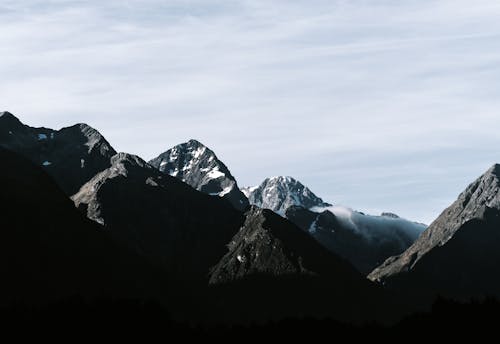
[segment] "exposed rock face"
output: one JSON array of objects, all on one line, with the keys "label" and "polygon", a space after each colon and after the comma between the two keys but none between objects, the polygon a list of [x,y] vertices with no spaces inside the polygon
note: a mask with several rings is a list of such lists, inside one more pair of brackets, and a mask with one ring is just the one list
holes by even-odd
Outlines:
[{"label": "exposed rock face", "polygon": [[[314,246],[310,238],[285,220],[276,219],[277,215],[268,210],[252,207],[246,214],[246,219],[244,224],[228,245],[229,251],[212,270],[210,283],[219,283],[232,281],[256,274],[262,274],[278,276],[308,274],[314,275],[325,271],[315,271],[318,267],[310,266],[307,261],[308,256],[317,254],[314,250],[305,253],[304,257],[300,255],[302,245]],[[298,240],[290,245],[286,245],[298,237],[306,242]],[[329,259],[325,258],[325,264]]]},{"label": "exposed rock face", "polygon": [[425,226],[401,219],[371,216],[351,211],[349,218],[339,218],[328,210],[318,213],[299,207],[289,207],[286,213],[287,218],[312,236],[325,247],[352,263],[365,276],[389,257],[404,252],[416,239]]},{"label": "exposed rock face", "polygon": [[[1,261],[10,264],[2,268],[10,282],[8,292],[23,302],[29,298],[40,300],[81,294],[85,296],[104,295],[139,298],[164,297],[180,316],[215,317],[219,320],[236,319],[252,321],[293,316],[326,316],[344,320],[381,319],[391,300],[381,289],[363,277],[346,261],[324,248],[306,233],[286,219],[268,210],[252,208],[246,214],[234,208],[243,203],[224,200],[234,190],[244,197],[223,164],[213,164],[216,158],[198,143],[190,141],[181,154],[173,152],[158,163],[158,170],[138,157],[123,153],[116,154],[98,132],[83,124],[59,130],[26,127],[12,115],[3,113],[0,119],[0,143],[34,161],[38,172],[43,178],[28,178],[24,175],[25,167],[12,164],[8,158],[2,159],[9,167],[0,172],[10,171],[8,177],[0,181],[7,192],[0,194],[8,229],[15,229],[7,233]],[[52,188],[58,188],[42,169],[46,170],[68,194],[78,188],[72,199],[77,208],[94,222],[84,218],[62,192],[54,197]],[[160,171],[172,160],[177,161],[178,179]],[[301,190],[299,199],[304,203],[313,198],[307,190]],[[200,186],[201,193],[181,180]],[[75,170],[74,159],[80,159],[78,167],[86,173]],[[311,206],[326,204],[320,200],[312,200]]]},{"label": "exposed rock face", "polygon": [[[216,308],[221,307],[231,320],[242,316],[249,320],[253,319],[268,320],[288,314],[299,316],[311,314],[347,319],[354,321],[373,318],[383,321],[388,309],[394,310],[390,298],[363,278],[349,263],[324,248],[306,233],[282,217],[269,210],[253,207],[245,214],[246,219],[244,224],[228,245],[228,251],[216,265],[211,269],[210,282],[214,291],[212,295]],[[220,300],[234,300],[221,306]]]},{"label": "exposed rock face", "polygon": [[[474,182],[459,196],[457,200],[438,217],[412,246],[401,255],[390,258],[369,275],[370,279],[384,284],[390,287],[406,289],[424,289],[430,293],[442,292],[446,295],[459,297],[484,296],[493,286],[497,287],[497,296],[500,285],[495,277],[494,283],[490,280],[489,285],[481,282],[485,279],[490,279],[492,274],[498,276],[500,261],[500,256],[497,249],[492,248],[496,245],[500,245],[499,236],[498,213],[500,209],[500,165],[495,165]],[[489,266],[493,269],[482,276],[478,275],[477,271],[483,271],[485,266]]]},{"label": "exposed rock face", "polygon": [[197,191],[173,177],[164,174],[137,157],[129,154],[120,153],[111,158],[112,166],[98,174],[84,186],[73,198],[76,206],[86,212],[88,217],[104,225],[113,238],[167,269],[176,278],[204,281],[207,277],[208,271],[224,254],[225,246],[240,227],[244,220],[243,215],[224,200],[206,195]]},{"label": "exposed rock face", "polygon": [[242,188],[243,193],[248,197],[250,204],[255,205],[261,208],[269,209],[283,216],[288,208],[292,206],[300,206],[307,209],[314,207],[325,207],[331,205],[324,202],[306,187],[298,181],[291,177],[286,177],[280,176],[265,179],[263,183],[256,187]]},{"label": "exposed rock face", "polygon": [[196,140],[192,140],[176,146],[148,162],[162,172],[181,180],[197,190],[210,195],[222,197],[227,200],[238,210],[244,210],[249,206],[248,201],[244,194],[238,188],[237,182],[223,162],[218,159],[214,152]]},{"label": "exposed rock face", "polygon": [[425,225],[417,224],[404,220],[391,213],[384,213],[383,217],[370,216],[345,208],[343,217],[339,219],[329,210],[330,205],[317,196],[301,183],[290,177],[273,177],[265,180],[260,186],[241,189],[252,203],[259,207],[269,209],[288,219],[313,237],[326,248],[351,262],[361,273],[366,275],[392,255],[400,254],[410,246],[424,229]]},{"label": "exposed rock face", "polygon": [[14,116],[6,111],[0,114],[0,146],[18,153],[26,157],[36,164],[44,169],[52,176],[67,195],[71,195],[77,192],[79,188],[96,174],[110,166],[110,159],[116,152],[100,133],[86,124],[78,124],[58,131],[45,128],[33,128],[23,124]]}]

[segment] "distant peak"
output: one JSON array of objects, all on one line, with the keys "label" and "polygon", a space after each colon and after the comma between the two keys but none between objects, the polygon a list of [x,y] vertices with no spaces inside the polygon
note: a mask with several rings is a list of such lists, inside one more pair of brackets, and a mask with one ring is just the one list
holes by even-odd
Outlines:
[{"label": "distant peak", "polygon": [[78,123],[74,125],[82,129],[90,128],[93,129],[91,126],[86,123]]},{"label": "distant peak", "polygon": [[268,181],[277,181],[283,183],[301,183],[292,177],[288,176],[276,176],[268,178]]},{"label": "distant peak", "polygon": [[270,209],[283,216],[288,208],[295,205],[308,209],[315,207],[325,207],[330,205],[314,194],[312,191],[297,180],[289,176],[277,176],[266,178],[258,187],[249,187],[242,190],[252,204],[264,208]]},{"label": "distant peak", "polygon": [[94,132],[99,133],[97,129],[94,128],[86,123],[78,123],[71,127],[77,128],[84,132]]},{"label": "distant peak", "polygon": [[15,116],[11,113],[7,111],[3,111],[5,112],[0,112],[0,118],[3,120],[8,120],[18,122],[20,123],[20,120]]},{"label": "distant peak", "polygon": [[4,112],[0,112],[0,117],[11,117],[16,118],[13,114],[7,111],[2,111]]},{"label": "distant peak", "polygon": [[209,148],[199,141],[194,139],[192,139],[186,142],[178,144],[170,149],[164,152],[160,157],[163,155],[176,155],[180,152],[192,154],[196,157],[200,156],[208,153],[212,155],[216,155]]},{"label": "distant peak", "polygon": [[207,147],[204,144],[199,141],[195,139],[190,139],[186,144],[190,146],[198,146]]},{"label": "distant peak", "polygon": [[66,127],[60,130],[67,130],[71,132],[75,131],[85,133],[83,134],[91,135],[89,134],[102,136],[97,129],[96,129],[85,123],[79,123]]},{"label": "distant peak", "polygon": [[2,125],[12,130],[17,129],[24,127],[23,123],[15,116],[11,113],[7,111],[3,111],[5,112],[0,112],[0,121]]}]

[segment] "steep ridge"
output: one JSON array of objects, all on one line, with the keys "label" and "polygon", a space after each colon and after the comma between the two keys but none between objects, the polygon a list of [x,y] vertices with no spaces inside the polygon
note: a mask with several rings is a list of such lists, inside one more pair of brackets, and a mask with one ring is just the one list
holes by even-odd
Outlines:
[{"label": "steep ridge", "polygon": [[369,278],[392,288],[416,292],[421,289],[429,295],[441,294],[461,298],[479,297],[490,295],[499,295],[500,285],[497,277],[500,265],[500,255],[498,251],[500,226],[498,220],[498,214],[500,210],[500,165],[496,164],[467,188],[450,207],[445,210],[429,227],[413,245],[401,255],[390,258],[370,274]]},{"label": "steep ridge", "polygon": [[331,205],[322,201],[323,200],[315,195],[311,190],[295,179],[291,177],[278,176],[265,179],[259,186],[243,188],[242,191],[248,197],[250,204],[263,208],[272,210],[277,213],[283,216],[288,208],[292,206],[300,206],[307,209],[314,207],[326,207]]},{"label": "steep ridge", "polygon": [[205,283],[210,265],[214,265],[223,254],[224,246],[236,232],[244,220],[243,215],[222,199],[211,197],[195,190],[186,184],[157,170],[138,157],[124,153],[120,153],[111,158],[112,166],[96,175],[93,179],[83,186],[79,192],[72,197],[76,206],[86,213],[89,218],[103,225],[117,241],[160,264],[177,278]]},{"label": "steep ridge", "polygon": [[[377,319],[371,309],[382,309],[380,302],[391,302],[389,297],[358,273],[350,264],[329,252],[292,223],[268,210],[253,208],[244,214],[237,211],[227,202],[217,197],[212,197],[197,191],[173,177],[162,173],[135,156],[119,153],[112,160],[112,167],[100,173],[82,188],[73,198],[75,204],[91,218],[101,223],[116,241],[146,257],[151,261],[160,263],[172,277],[179,281],[189,282],[198,311],[205,312],[204,321],[222,320],[228,322],[308,315],[313,316],[333,316],[344,319]],[[300,297],[293,301],[287,298],[291,293],[298,295],[305,292],[315,297]],[[289,290],[279,296],[274,296],[278,285]],[[234,307],[236,302],[245,306],[250,299],[256,301],[246,307]],[[274,290],[271,294],[262,297],[262,293],[268,287]],[[258,300],[247,296],[254,291],[258,292]],[[274,305],[270,297],[278,302]]]},{"label": "steep ridge", "polygon": [[85,124],[77,124],[57,131],[52,129],[42,128],[35,128],[25,125],[17,118],[9,112],[2,112],[0,116],[0,146],[18,153],[28,158],[36,165],[40,166],[53,177],[64,192],[68,195],[72,195],[78,191],[80,187],[96,174],[110,166],[110,159],[116,152],[101,134],[96,130]]},{"label": "steep ridge", "polygon": [[149,164],[155,167],[164,173],[183,181],[197,190],[210,195],[222,197],[227,200],[238,210],[243,210],[249,206],[248,201],[245,196],[239,189],[236,181],[224,163],[218,159],[214,152],[195,139],[187,142],[180,144],[152,159]]},{"label": "steep ridge", "polygon": [[262,321],[277,319],[284,316],[297,316],[332,317],[349,321],[366,321],[373,318],[382,322],[397,314],[397,308],[392,298],[382,290],[377,288],[362,276],[347,262],[325,249],[306,233],[274,212],[253,206],[246,214],[246,222],[228,245],[228,251],[218,264],[212,268],[210,282],[212,286],[211,297],[214,301],[213,307],[226,315],[228,321],[258,319]]}]

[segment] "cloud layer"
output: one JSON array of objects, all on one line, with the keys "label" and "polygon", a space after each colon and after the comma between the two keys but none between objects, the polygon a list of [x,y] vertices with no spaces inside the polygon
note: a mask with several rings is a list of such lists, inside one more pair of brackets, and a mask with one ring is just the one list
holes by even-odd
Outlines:
[{"label": "cloud layer", "polygon": [[222,1],[182,0],[76,1],[7,1],[0,2],[0,96],[2,108],[17,114],[26,124],[59,127],[85,121],[102,131],[118,150],[134,153],[148,159],[180,142],[196,138],[213,148],[227,164],[242,185],[254,185],[269,175],[292,175],[316,191],[326,201],[351,205],[357,209],[374,213],[393,211],[406,217],[428,223],[470,182],[500,158],[499,114],[500,52],[500,3],[493,1],[438,0],[382,1]]},{"label": "cloud layer", "polygon": [[383,216],[378,216],[368,215],[354,211],[349,208],[341,206],[334,206],[325,208],[319,207],[313,208],[312,211],[321,212],[327,210],[334,214],[342,224],[344,228],[348,228],[356,233],[361,235],[367,240],[382,245],[386,242],[399,242],[403,250],[408,246],[408,242],[414,242],[427,227],[426,225],[419,223],[412,222],[402,218],[394,218]]}]

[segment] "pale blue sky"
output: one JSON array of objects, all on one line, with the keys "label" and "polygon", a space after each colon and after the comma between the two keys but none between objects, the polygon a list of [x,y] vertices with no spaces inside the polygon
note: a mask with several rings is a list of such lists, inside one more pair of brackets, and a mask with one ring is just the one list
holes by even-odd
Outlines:
[{"label": "pale blue sky", "polygon": [[84,121],[100,130],[118,150],[134,153],[148,159],[178,143],[195,137],[216,151],[243,186],[256,184],[269,175],[292,175],[326,200],[374,214],[389,210],[411,219],[429,223],[473,180],[495,162],[500,162],[500,2],[492,0],[326,1],[197,0],[185,1],[72,1],[0,0],[0,110],[9,110],[31,125],[57,128]]}]

